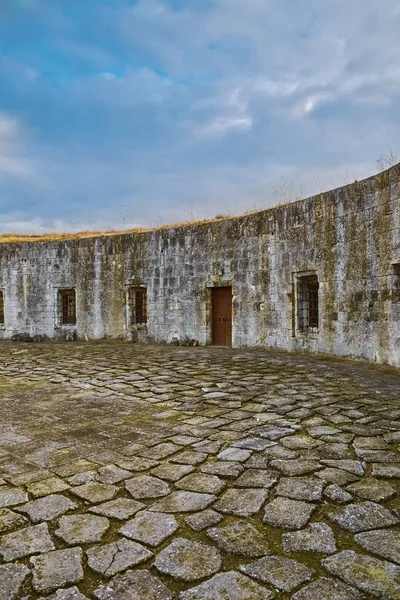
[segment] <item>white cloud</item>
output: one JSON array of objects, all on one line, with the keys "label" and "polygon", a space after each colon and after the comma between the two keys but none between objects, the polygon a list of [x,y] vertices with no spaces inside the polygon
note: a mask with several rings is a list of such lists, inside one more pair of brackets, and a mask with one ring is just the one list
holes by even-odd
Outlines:
[{"label": "white cloud", "polygon": [[233,131],[244,131],[251,128],[253,122],[251,118],[247,116],[243,117],[239,117],[219,116],[195,130],[195,134],[202,138],[222,137]]},{"label": "white cloud", "polygon": [[252,127],[253,123],[253,119],[249,112],[248,104],[243,95],[243,91],[239,86],[232,89],[226,89],[221,91],[219,96],[210,98],[206,98],[199,102],[195,101],[190,110],[195,113],[198,112],[215,113],[210,115],[202,122],[195,121],[191,123],[190,127],[197,138],[220,138],[232,132],[246,131]]},{"label": "white cloud", "polygon": [[[90,42],[77,35],[71,14],[64,24],[60,8],[43,21],[54,23],[49,40],[76,66],[82,58],[85,66],[74,79],[52,80],[40,71],[40,60],[15,72],[13,83],[25,97],[27,132],[18,120],[4,114],[0,126],[0,180],[16,180],[19,186],[6,190],[31,208],[11,221],[16,228],[109,228],[173,221],[194,217],[199,218],[261,207],[328,189],[373,173],[377,157],[391,148],[397,151],[400,137],[400,48],[398,0],[358,0],[308,0],[300,4],[289,0],[219,0],[208,2],[183,2],[181,10],[174,10],[169,0],[120,1],[103,5],[91,23]],[[17,57],[8,56],[7,78],[11,81]],[[48,3],[36,1],[37,10]],[[88,63],[95,67],[88,76]]]},{"label": "white cloud", "polygon": [[34,168],[30,161],[21,154],[20,145],[22,134],[22,130],[20,124],[17,119],[4,115],[6,114],[0,113],[0,179],[3,177],[29,178],[33,176],[34,172]]},{"label": "white cloud", "polygon": [[[388,0],[383,8],[380,0],[355,0],[351,3],[344,0],[328,0],[322,4],[316,0],[310,0],[298,7],[288,0],[247,0],[245,11],[242,0],[215,0],[212,8],[203,10],[188,8],[176,11],[160,0],[139,0],[135,7],[124,12],[121,27],[124,35],[136,45],[153,54],[153,58],[178,77],[202,75],[214,70],[218,74],[219,82],[241,76],[253,81],[253,89],[271,96],[291,96],[295,105],[302,101],[306,107],[309,96],[335,101],[344,98],[348,101],[374,96],[377,88],[391,92],[399,88],[398,66],[400,59],[400,17],[397,0]],[[303,114],[313,112],[308,108]]]},{"label": "white cloud", "polygon": [[123,75],[119,76],[109,72],[104,72],[88,78],[80,78],[73,81],[69,91],[75,101],[87,104],[107,104],[116,108],[133,108],[139,105],[153,105],[162,104],[168,97],[171,85],[168,79],[160,76],[149,68],[142,68],[129,71]]}]

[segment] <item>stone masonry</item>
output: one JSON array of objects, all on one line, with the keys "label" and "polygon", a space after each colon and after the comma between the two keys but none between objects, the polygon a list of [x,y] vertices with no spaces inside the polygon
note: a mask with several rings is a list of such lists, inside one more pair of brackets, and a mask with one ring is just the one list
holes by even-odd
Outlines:
[{"label": "stone masonry", "polygon": [[[0,297],[4,303],[4,323],[0,325],[0,339],[89,339],[114,338],[187,344],[195,339],[200,345],[211,344],[211,294],[214,287],[232,286],[232,346],[265,347],[359,357],[400,367],[400,164],[374,177],[307,199],[239,217],[149,231],[48,242],[0,244]],[[313,277],[318,288],[318,322],[306,330],[300,323],[301,305],[299,290],[306,277]],[[148,316],[138,326],[130,320],[128,293],[132,285],[147,290]],[[73,288],[76,293],[76,323],[67,325],[60,322],[57,300],[59,289]]]}]

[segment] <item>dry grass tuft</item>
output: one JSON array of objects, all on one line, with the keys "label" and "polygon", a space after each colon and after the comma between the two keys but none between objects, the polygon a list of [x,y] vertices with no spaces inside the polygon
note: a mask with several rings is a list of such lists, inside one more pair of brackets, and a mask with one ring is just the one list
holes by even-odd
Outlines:
[{"label": "dry grass tuft", "polygon": [[178,222],[171,224],[164,224],[159,226],[147,228],[141,227],[123,230],[118,230],[94,231],[88,230],[74,233],[60,232],[51,232],[43,234],[20,234],[11,232],[0,234],[0,244],[11,243],[44,242],[48,242],[75,239],[82,239],[103,236],[125,235],[135,233],[146,233],[154,231],[205,224],[236,218],[233,216],[219,215],[214,218],[201,220],[196,220],[184,222]]},{"label": "dry grass tuft", "polygon": [[87,230],[75,233],[61,232],[51,232],[43,234],[20,234],[11,232],[0,234],[0,244],[13,243],[46,242],[50,242],[79,239],[86,239],[96,237],[107,237],[117,235],[122,235],[144,233],[148,233],[154,231],[208,224],[225,220],[230,220],[270,210],[300,201],[303,199],[296,198],[295,202],[282,202],[272,206],[262,209],[252,209],[245,212],[241,215],[227,215],[217,214],[214,218],[179,222],[152,227],[148,228],[140,227],[123,230],[117,230],[95,231]]}]

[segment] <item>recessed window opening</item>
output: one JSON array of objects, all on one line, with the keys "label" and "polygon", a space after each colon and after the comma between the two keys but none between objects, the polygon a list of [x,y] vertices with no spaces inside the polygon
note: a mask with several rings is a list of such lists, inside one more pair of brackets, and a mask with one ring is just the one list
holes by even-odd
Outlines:
[{"label": "recessed window opening", "polygon": [[59,320],[61,325],[76,325],[76,293],[75,289],[63,289],[58,291],[58,302]]},{"label": "recessed window opening", "polygon": [[400,302],[400,263],[399,263],[391,265],[393,266],[393,301],[398,302]]},{"label": "recessed window opening", "polygon": [[128,291],[128,299],[130,311],[130,325],[141,324],[147,324],[147,290],[144,288],[131,287]]},{"label": "recessed window opening", "polygon": [[317,275],[308,275],[298,277],[298,330],[303,333],[314,332],[319,328],[319,285]]},{"label": "recessed window opening", "polygon": [[4,295],[2,291],[0,291],[0,325],[4,325],[5,321],[4,304]]}]

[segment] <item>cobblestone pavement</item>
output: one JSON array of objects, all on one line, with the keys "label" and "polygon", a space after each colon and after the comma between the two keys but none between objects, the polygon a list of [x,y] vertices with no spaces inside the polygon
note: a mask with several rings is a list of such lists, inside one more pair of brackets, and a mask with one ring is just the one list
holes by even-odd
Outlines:
[{"label": "cobblestone pavement", "polygon": [[144,346],[110,342],[95,344],[0,344],[0,600],[48,598],[54,600],[268,600],[272,598],[302,600],[400,599],[400,373],[365,364],[259,351]]}]

